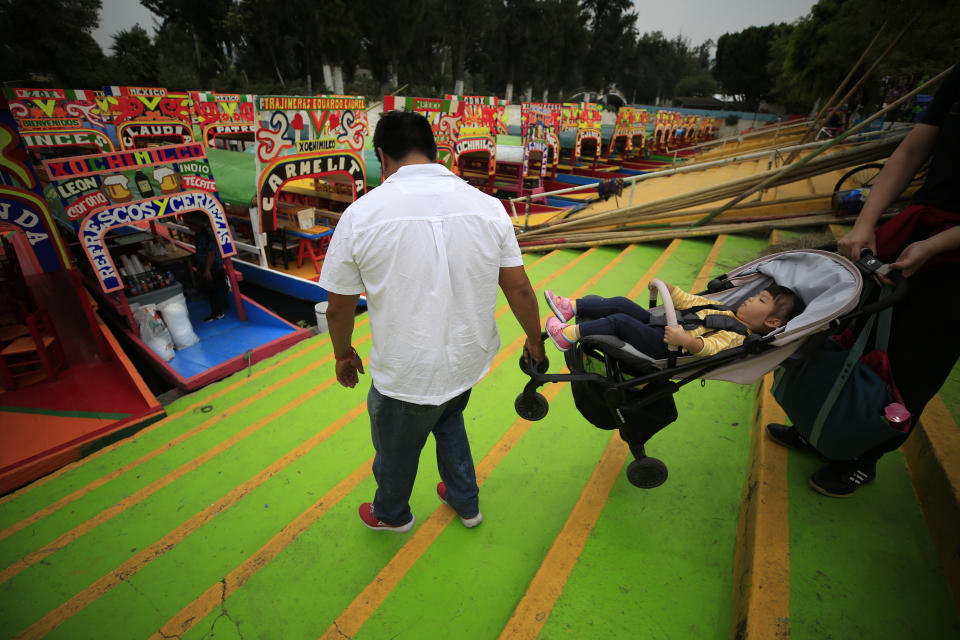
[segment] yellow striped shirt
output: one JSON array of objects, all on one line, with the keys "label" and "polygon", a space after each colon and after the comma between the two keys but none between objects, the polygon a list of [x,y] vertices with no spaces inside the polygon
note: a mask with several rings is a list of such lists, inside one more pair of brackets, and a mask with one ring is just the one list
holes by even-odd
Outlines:
[{"label": "yellow striped shirt", "polygon": [[[703,341],[704,345],[702,350],[694,355],[700,357],[712,356],[722,350],[738,346],[743,343],[745,336],[734,331],[718,330],[706,336],[702,335],[711,330],[703,326],[684,331],[692,337],[700,337]],[[697,306],[719,304],[714,300],[686,292],[674,286],[671,296],[675,308],[679,310],[686,309]],[[695,313],[701,319],[708,315],[719,314],[736,317],[733,311],[710,309],[704,309]]]}]

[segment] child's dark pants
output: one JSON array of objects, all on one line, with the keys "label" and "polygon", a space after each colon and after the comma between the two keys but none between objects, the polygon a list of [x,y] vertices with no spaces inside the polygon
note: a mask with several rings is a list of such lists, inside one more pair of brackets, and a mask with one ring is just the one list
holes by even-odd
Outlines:
[{"label": "child's dark pants", "polygon": [[668,348],[664,340],[664,326],[649,326],[650,313],[645,309],[628,298],[622,297],[607,298],[589,297],[576,300],[577,319],[584,318],[578,322],[581,338],[593,335],[614,335],[648,356],[659,359],[668,357]]}]

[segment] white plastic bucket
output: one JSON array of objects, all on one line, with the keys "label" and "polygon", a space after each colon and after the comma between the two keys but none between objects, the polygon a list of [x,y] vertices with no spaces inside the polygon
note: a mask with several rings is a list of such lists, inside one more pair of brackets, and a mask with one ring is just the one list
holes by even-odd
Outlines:
[{"label": "white plastic bucket", "polygon": [[323,333],[327,332],[328,328],[326,317],[326,311],[328,302],[324,301],[325,302],[320,302],[315,305],[315,310],[317,322],[317,326],[319,333]]}]

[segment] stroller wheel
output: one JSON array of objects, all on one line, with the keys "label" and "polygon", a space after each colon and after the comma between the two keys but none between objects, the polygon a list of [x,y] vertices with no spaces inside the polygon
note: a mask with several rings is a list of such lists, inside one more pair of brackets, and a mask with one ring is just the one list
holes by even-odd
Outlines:
[{"label": "stroller wheel", "polygon": [[549,404],[546,398],[542,395],[538,393],[531,394],[529,399],[525,393],[521,393],[515,400],[515,409],[518,415],[522,418],[529,421],[539,421],[547,415],[549,408]]},{"label": "stroller wheel", "polygon": [[637,487],[648,489],[657,487],[663,484],[667,479],[668,473],[666,465],[659,459],[652,457],[643,457],[633,461],[628,465],[626,473],[628,479],[630,483]]},{"label": "stroller wheel", "polygon": [[[536,370],[539,373],[543,374],[547,373],[549,366],[549,360],[545,357],[541,362],[537,363]],[[522,354],[519,360],[519,366],[522,372],[528,375],[531,373],[528,367],[527,362]]]}]

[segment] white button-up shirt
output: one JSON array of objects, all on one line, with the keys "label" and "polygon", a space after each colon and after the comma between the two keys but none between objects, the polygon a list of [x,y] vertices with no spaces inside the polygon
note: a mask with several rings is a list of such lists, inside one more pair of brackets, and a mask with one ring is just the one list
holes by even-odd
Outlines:
[{"label": "white button-up shirt", "polygon": [[347,295],[366,293],[372,336],[372,348],[369,369],[374,385],[383,395],[417,404],[439,405],[475,385],[487,372],[501,345],[495,321],[499,268],[522,266],[522,258],[509,216],[499,201],[464,182],[439,163],[401,166],[396,173],[348,207],[339,221],[324,260],[319,284],[332,293]]}]

